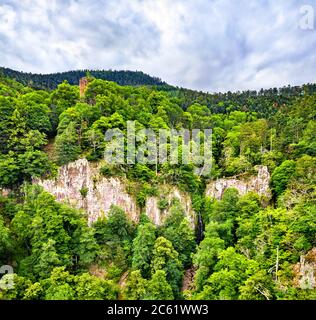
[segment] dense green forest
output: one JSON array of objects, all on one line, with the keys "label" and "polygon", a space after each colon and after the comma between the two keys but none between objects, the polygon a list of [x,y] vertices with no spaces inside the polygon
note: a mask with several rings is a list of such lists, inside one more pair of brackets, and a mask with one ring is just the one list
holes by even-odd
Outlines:
[{"label": "dense green forest", "polygon": [[285,104],[289,104],[292,100],[306,92],[310,94],[316,93],[316,84],[307,84],[303,87],[299,86],[289,86],[281,88],[263,89],[259,91],[251,90],[240,92],[214,93],[209,93],[182,88],[170,85],[160,80],[159,78],[153,77],[138,71],[87,70],[72,71],[50,74],[36,74],[20,72],[7,68],[0,67],[0,73],[25,85],[36,89],[53,90],[65,80],[72,85],[77,85],[80,79],[86,75],[87,73],[96,78],[115,82],[120,85],[125,86],[150,86],[154,89],[161,91],[168,92],[171,97],[176,97],[181,108],[185,110],[194,103],[198,103],[207,107],[213,113],[226,113],[236,110],[257,112],[259,116],[268,117]]},{"label": "dense green forest", "polygon": [[128,85],[137,86],[141,85],[162,86],[167,84],[156,77],[152,77],[140,71],[136,71],[96,70],[83,70],[63,72],[51,74],[38,74],[21,72],[6,68],[0,67],[0,73],[25,85],[38,89],[54,89],[65,80],[70,84],[77,85],[82,77],[89,73],[96,78],[115,82],[121,85]]},{"label": "dense green forest", "polygon": [[[83,97],[79,96],[78,81],[85,71],[43,76],[7,72],[0,77],[0,186],[3,190],[0,200],[0,265],[12,265],[15,273],[3,276],[0,282],[0,299],[255,299],[316,299],[316,289],[308,282],[305,287],[296,285],[294,267],[316,244],[315,170],[316,166],[316,85],[311,84],[300,87],[220,94],[210,94],[172,87],[141,73],[90,73],[88,86]],[[194,209],[203,222],[203,228],[199,232],[192,230],[180,204],[174,200],[169,215],[162,226],[156,227],[143,211],[139,224],[134,224],[120,207],[113,206],[108,216],[88,226],[85,212],[56,201],[53,196],[31,182],[36,177],[46,178],[56,176],[58,167],[83,157],[92,162],[102,160],[107,143],[103,136],[108,129],[118,128],[125,132],[127,119],[135,121],[137,130],[151,127],[155,132],[162,128],[213,129],[213,167],[207,175],[197,175],[192,164],[137,164],[104,165],[101,170],[103,175],[123,177],[134,183],[133,192],[141,209],[147,196],[155,195],[160,184],[167,181],[190,194]],[[266,165],[271,175],[272,198],[268,200],[252,192],[240,197],[236,189],[226,189],[221,201],[205,197],[205,186],[212,179],[239,175],[248,176],[253,174],[257,165]],[[181,290],[185,271],[190,269],[195,274],[189,290]],[[13,279],[14,288],[4,286]],[[162,200],[158,205],[162,208],[166,205]],[[106,80],[115,80],[124,86]]]}]

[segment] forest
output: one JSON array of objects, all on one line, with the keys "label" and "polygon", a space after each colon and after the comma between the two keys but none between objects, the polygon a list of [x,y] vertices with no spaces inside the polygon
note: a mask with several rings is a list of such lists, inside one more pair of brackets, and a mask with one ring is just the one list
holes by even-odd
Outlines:
[{"label": "forest", "polygon": [[[158,79],[148,77],[142,73],[120,72],[71,72],[45,76],[6,72],[2,70],[0,83],[0,265],[11,265],[15,273],[4,275],[0,281],[0,299],[47,300],[170,300],[177,299],[200,300],[269,300],[316,299],[316,285],[312,280],[299,285],[296,280],[295,267],[303,256],[310,255],[316,245],[316,205],[315,201],[316,159],[316,84],[267,90],[211,94],[170,86]],[[196,175],[193,164],[105,164],[100,171],[106,177],[123,177],[134,184],[131,192],[142,212],[138,224],[132,222],[122,208],[113,205],[107,216],[88,226],[85,212],[58,201],[49,193],[34,183],[34,179],[55,178],[60,167],[81,158],[96,163],[102,161],[107,142],[103,140],[106,130],[116,128],[126,132],[126,121],[135,121],[137,130],[152,128],[155,132],[162,128],[212,129],[212,170],[205,176]],[[157,194],[159,186],[166,181],[189,193],[195,211],[202,221],[201,230],[192,229],[181,205],[175,200],[169,208],[170,213],[161,226],[156,226],[144,212],[145,198]],[[236,189],[227,188],[220,200],[205,196],[205,187],[209,181],[224,177],[251,176],[258,165],[268,166],[272,196],[270,200],[252,192],[241,196]],[[79,95],[78,79],[86,75],[89,82],[83,97]],[[188,270],[192,271],[193,277],[189,287],[183,289],[183,280]],[[162,210],[167,204],[160,200],[159,206]],[[14,282],[13,288],[5,285]],[[81,190],[82,197],[88,190]]]},{"label": "forest", "polygon": [[69,84],[76,85],[78,84],[80,79],[88,73],[93,77],[104,80],[113,81],[121,85],[129,85],[136,86],[143,85],[160,86],[167,85],[158,78],[152,77],[140,71],[132,71],[124,70],[126,71],[106,70],[83,70],[63,72],[51,74],[37,74],[21,72],[6,68],[0,67],[0,73],[23,84],[36,89],[49,89],[51,90],[56,89],[59,84],[66,80]]}]

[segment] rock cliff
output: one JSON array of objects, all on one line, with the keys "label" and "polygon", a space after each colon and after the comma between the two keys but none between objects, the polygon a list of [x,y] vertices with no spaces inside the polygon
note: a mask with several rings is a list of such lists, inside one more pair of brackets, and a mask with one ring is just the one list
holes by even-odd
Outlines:
[{"label": "rock cliff", "polygon": [[248,178],[249,179],[244,178],[244,179],[236,177],[228,178],[221,178],[211,182],[207,185],[206,190],[206,195],[212,198],[221,199],[225,189],[230,188],[236,188],[239,192],[240,195],[244,195],[248,192],[252,191],[269,198],[271,197],[271,192],[269,188],[270,179],[270,175],[267,166],[257,166],[256,168],[258,172],[257,176],[253,176]]},{"label": "rock cliff", "polygon": [[[114,177],[103,177],[100,173],[100,164],[94,164],[89,162],[85,159],[79,159],[60,168],[57,178],[53,180],[38,180],[33,182],[40,184],[47,191],[51,193],[55,196],[57,201],[65,202],[74,207],[84,209],[88,214],[88,221],[89,225],[99,218],[107,215],[110,209],[111,205],[116,205],[122,208],[133,221],[138,222],[141,210],[137,205],[134,197],[126,191],[126,180]],[[196,215],[193,210],[190,195],[181,191],[176,186],[163,185],[159,185],[159,197],[148,197],[146,201],[144,211],[153,222],[157,225],[161,225],[168,214],[170,205],[174,199],[179,201],[192,227],[196,226]],[[220,200],[225,189],[231,187],[236,188],[239,192],[242,195],[250,191],[254,191],[269,198],[271,195],[269,187],[270,175],[266,166],[257,166],[258,174],[247,179],[243,179],[235,177],[229,178],[221,178],[211,182],[207,186],[206,191],[206,195]],[[164,202],[163,207],[159,204],[162,198]]]},{"label": "rock cliff", "polygon": [[[85,159],[79,159],[60,168],[57,178],[53,180],[38,180],[34,182],[40,185],[47,191],[54,195],[57,201],[65,202],[74,207],[84,209],[88,214],[88,220],[89,226],[100,217],[106,216],[110,209],[111,205],[116,205],[122,208],[133,221],[138,222],[140,214],[140,209],[137,205],[134,197],[126,191],[126,183],[123,179],[111,177],[109,178],[100,175],[100,165],[90,163]],[[178,199],[193,228],[195,224],[195,214],[192,208],[190,196],[174,187],[164,185],[159,187],[159,191],[163,196],[166,202],[166,209],[159,209],[159,197],[149,197],[146,202],[145,208],[145,212],[156,225],[161,225],[168,214],[168,209],[173,199]]]},{"label": "rock cliff", "polygon": [[314,248],[308,252],[305,256],[301,256],[300,258],[300,262],[295,265],[294,268],[294,284],[296,287],[300,287],[302,289],[315,289],[316,287],[316,248]]},{"label": "rock cliff", "polygon": [[179,189],[173,186],[165,185],[161,185],[159,189],[161,195],[160,199],[163,199],[167,202],[166,209],[159,208],[159,197],[148,197],[146,201],[145,211],[149,218],[157,225],[161,225],[165,218],[169,212],[169,208],[172,203],[172,201],[177,200],[180,204],[184,211],[192,227],[194,228],[196,221],[196,217],[195,213],[192,208],[192,203],[189,194],[179,191]]}]

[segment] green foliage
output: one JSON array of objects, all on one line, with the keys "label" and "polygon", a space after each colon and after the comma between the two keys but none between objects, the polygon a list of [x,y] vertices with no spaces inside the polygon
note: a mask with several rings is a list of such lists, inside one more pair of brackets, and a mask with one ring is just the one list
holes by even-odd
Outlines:
[{"label": "green foliage", "polygon": [[153,196],[157,196],[157,194],[158,192],[156,187],[152,186],[148,183],[146,183],[146,182],[142,184],[140,190],[138,190],[136,196],[136,200],[137,204],[141,207],[144,207],[146,202],[147,197]]},{"label": "green foliage", "polygon": [[147,182],[151,182],[155,177],[156,176],[154,171],[149,168],[145,165],[137,163],[137,164],[134,165],[130,173],[129,178],[134,179],[138,181]]},{"label": "green foliage", "polygon": [[66,128],[61,135],[57,135],[56,142],[55,146],[57,155],[57,163],[61,165],[68,163],[68,162],[77,160],[80,154],[81,150],[80,146],[78,144],[78,135],[75,128],[75,125],[72,121]]},{"label": "green foliage", "polygon": [[133,241],[133,246],[132,269],[141,271],[142,276],[146,278],[150,276],[150,266],[152,259],[153,254],[153,250],[156,238],[156,230],[155,226],[151,223],[147,223],[138,225],[136,236]]},{"label": "green foliage", "polygon": [[83,273],[82,275],[78,276],[74,279],[77,298],[79,300],[113,300],[117,299],[118,288],[114,285],[112,281],[106,280],[101,279],[94,276],[92,276],[87,273]]},{"label": "green foliage", "polygon": [[86,187],[82,187],[80,190],[80,195],[81,193],[82,198],[86,198],[89,191],[90,190]]},{"label": "green foliage", "polygon": [[258,267],[255,261],[249,260],[243,255],[236,252],[234,248],[230,247],[223,251],[219,255],[219,259],[217,264],[215,265],[214,270],[215,271],[207,280],[202,292],[196,296],[200,299],[219,299],[223,300],[238,299],[239,295],[239,289],[240,285],[244,282],[248,274],[252,272],[252,268],[253,269],[259,268]]},{"label": "green foliage", "polygon": [[198,249],[196,254],[194,255],[193,260],[194,264],[199,267],[196,273],[195,278],[195,282],[198,291],[202,289],[208,276],[213,269],[217,261],[219,254],[224,248],[225,242],[219,236],[217,230],[213,226],[213,224],[209,224],[207,227],[205,237],[201,242]]},{"label": "green foliage", "polygon": [[195,241],[195,237],[193,229],[185,215],[184,211],[179,203],[175,203],[170,209],[169,214],[166,218],[163,228],[160,231],[163,237],[170,241],[175,249],[179,255],[179,259],[185,267],[189,267],[191,264],[191,254],[194,253],[196,244]]},{"label": "green foliage", "polygon": [[143,279],[140,270],[132,271],[127,284],[124,290],[124,298],[131,300],[173,300],[174,296],[170,285],[167,280],[165,271],[161,270],[157,270],[152,276],[150,280]]},{"label": "green foliage", "polygon": [[167,199],[163,198],[162,198],[160,199],[159,199],[158,203],[158,207],[160,210],[164,210],[168,208],[169,204],[169,201]]},{"label": "green foliage", "polygon": [[97,220],[97,221],[94,225],[96,232],[96,238],[100,244],[105,243],[109,241],[115,241],[120,242],[129,241],[132,239],[132,235],[134,231],[133,225],[128,219],[124,211],[120,208],[116,206],[112,206],[107,218]]},{"label": "green foliage", "polygon": [[[177,295],[182,279],[183,274],[182,269],[182,264],[179,258],[179,254],[174,248],[171,242],[163,237],[158,237],[155,242],[153,252],[153,256],[151,264],[152,275],[161,270],[165,272],[166,277],[167,281],[170,285],[174,294]],[[161,273],[159,273],[159,277],[163,277]]]},{"label": "green foliage", "polygon": [[148,284],[148,280],[147,280],[143,278],[140,270],[134,270],[136,271],[132,271],[130,275],[127,283],[125,288],[124,289],[124,298],[128,300],[141,300],[145,299],[147,291]]},{"label": "green foliage", "polygon": [[86,222],[78,212],[56,202],[53,197],[36,186],[26,186],[24,190],[25,194],[25,199],[23,205],[19,209],[12,221],[12,231],[20,248],[24,250],[18,258],[20,274],[25,275],[33,279],[43,278],[48,275],[54,265],[63,265],[76,269],[84,267],[90,263],[92,263],[96,256],[98,248],[94,238],[94,234],[93,230],[88,228]]},{"label": "green foliage", "polygon": [[239,288],[240,292],[239,299],[244,300],[272,300],[275,296],[275,291],[274,284],[272,279],[265,270],[259,270],[251,276],[245,281],[244,285]]},{"label": "green foliage", "polygon": [[97,220],[94,225],[96,239],[101,248],[101,252],[99,256],[101,262],[110,267],[110,273],[115,278],[119,277],[122,272],[125,271],[130,264],[131,257],[132,243],[135,229],[133,224],[128,219],[125,212],[120,208],[116,206],[112,206],[107,218]]},{"label": "green foliage", "polygon": [[[0,264],[14,264],[15,275],[5,275],[0,281],[0,285],[14,279],[15,287],[0,291],[0,299],[117,299],[178,299],[184,297],[192,299],[315,299],[315,291],[294,285],[294,266],[304,257],[309,261],[312,250],[315,246],[316,220],[315,193],[316,171],[315,127],[316,88],[314,84],[298,87],[218,94],[210,94],[172,87],[139,72],[91,71],[84,97],[79,97],[78,79],[86,74],[86,70],[55,75],[36,75],[19,73],[8,69],[1,69],[23,83],[41,89],[49,87],[54,90],[36,90],[0,75],[0,187],[9,189],[0,192]],[[156,135],[162,129],[212,129],[212,169],[203,173],[195,168],[194,161],[200,157],[193,156],[190,163],[143,163],[114,165],[107,163],[101,166],[100,174],[107,177],[123,177],[142,214],[137,228],[120,207],[113,207],[106,216],[88,227],[85,213],[56,202],[53,196],[34,186],[30,186],[26,183],[53,176],[56,172],[56,165],[63,165],[83,157],[91,161],[101,160],[108,143],[103,137],[108,129],[118,129],[127,134],[127,121],[135,121],[136,132],[150,127]],[[220,200],[205,198],[205,187],[210,180],[227,176],[243,180],[256,173],[256,165],[267,165],[270,172],[273,195],[271,200],[250,192],[242,196],[235,189],[226,189]],[[189,193],[196,216],[202,219],[196,245],[192,222],[177,201],[169,201],[160,190],[159,184],[171,184]],[[147,198],[157,196],[164,224],[158,227],[154,226],[144,211]],[[192,287],[183,295],[180,290],[185,269],[196,270]],[[156,144],[138,138],[136,145],[146,159]],[[180,159],[188,149],[180,135],[177,149],[172,151]],[[201,133],[201,144],[191,143],[192,150],[203,150],[205,138]],[[89,191],[83,184],[80,193],[83,199],[87,197]],[[133,85],[145,84],[150,86],[120,86],[127,83]],[[171,151],[171,142],[168,138],[165,146]],[[131,149],[125,144],[125,155]],[[103,80],[117,80],[119,84]]]},{"label": "green foliage", "polygon": [[[140,71],[129,71],[95,70],[85,70],[71,71],[47,75],[26,73],[21,72],[6,68],[0,67],[0,73],[15,79],[25,85],[30,85],[35,88],[40,89],[55,89],[60,84],[64,84],[65,80],[72,85],[76,85],[79,83],[79,79],[86,76],[88,72],[93,77],[110,81],[114,81],[122,85],[133,85],[137,86],[142,85],[166,85],[160,79],[150,76]],[[21,84],[18,88],[22,88]]]},{"label": "green foliage", "polygon": [[106,164],[100,168],[100,172],[103,176],[108,177],[109,177],[116,176],[114,177],[124,176],[124,173],[120,167],[118,166]]},{"label": "green foliage", "polygon": [[73,275],[66,271],[64,267],[57,267],[52,270],[48,277],[38,282],[33,283],[29,280],[15,274],[6,276],[5,278],[12,277],[14,284],[13,288],[7,288],[0,292],[0,299],[38,300],[40,299],[51,300],[113,300],[117,299],[118,289],[113,283],[112,281],[100,279],[87,273],[83,273],[79,275]]},{"label": "green foliage", "polygon": [[48,100],[49,96],[47,92],[43,91],[37,91],[20,96],[17,100],[17,109],[20,114],[26,122],[26,127],[31,130],[36,130],[47,133],[51,131],[52,129],[49,116],[50,112],[48,105]]},{"label": "green foliage", "polygon": [[271,178],[271,182],[273,189],[278,197],[280,195],[285,191],[288,183],[292,177],[295,171],[295,162],[292,160],[285,160],[280,166],[276,168],[272,174]]},{"label": "green foliage", "polygon": [[[211,213],[210,220],[205,231],[205,237],[200,244],[197,252],[194,256],[193,262],[198,267],[195,277],[196,291],[193,298],[202,299],[248,299],[263,300],[289,297],[291,290],[287,292],[291,280],[293,276],[289,269],[289,263],[293,264],[315,245],[315,238],[311,233],[315,228],[315,219],[313,215],[316,206],[309,202],[296,204],[290,211],[283,208],[271,209],[273,208],[262,209],[260,199],[256,194],[248,193],[235,202],[235,210],[228,205],[233,203],[231,194],[224,196],[220,202],[214,202],[208,207]],[[228,217],[234,217],[230,230],[230,238],[227,242],[227,222],[232,218]],[[276,280],[283,282],[286,289],[280,289]],[[223,209],[225,215],[225,219],[219,219]]]},{"label": "green foliage", "polygon": [[[32,283],[30,280],[24,277],[20,276],[16,274],[5,274],[0,280],[0,287],[2,288],[0,291],[0,300],[21,300],[24,298],[25,292]],[[12,286],[8,286],[8,284],[15,284]]]},{"label": "green foliage", "polygon": [[172,284],[167,280],[167,276],[165,271],[161,270],[157,270],[153,275],[151,279],[148,284],[147,294],[145,295],[146,299],[151,300],[173,300],[174,298],[173,292],[172,289]]},{"label": "green foliage", "polygon": [[[43,128],[30,125],[29,120],[34,118],[35,114],[39,117],[44,116],[37,110],[28,113],[27,108],[27,102],[25,102],[25,111],[22,110],[23,102],[22,97],[20,97],[21,101],[16,102],[17,107],[13,108],[4,115],[5,119],[4,123],[6,127],[3,127],[5,140],[2,141],[0,157],[0,187],[13,188],[17,187],[25,181],[30,181],[32,178],[51,175],[54,171],[54,167],[49,160],[47,155],[41,149],[46,142],[45,137],[45,133],[39,131],[36,129],[44,130]],[[35,121],[38,125],[41,120],[39,119]],[[46,115],[47,109],[44,112]],[[1,124],[0,127],[1,132]]]},{"label": "green foliage", "polygon": [[51,110],[52,108],[51,115],[51,122],[52,124],[54,129],[56,130],[58,126],[58,119],[60,115],[61,114],[66,110],[69,108],[73,107],[75,105],[79,98],[79,92],[78,87],[71,86],[67,81],[63,81],[62,83],[58,85],[57,89],[52,92],[50,96]]},{"label": "green foliage", "polygon": [[34,251],[34,255],[38,257],[35,265],[34,266],[34,272],[38,274],[40,278],[44,278],[49,277],[50,274],[54,268],[61,265],[61,262],[56,251],[55,246],[56,242],[54,240],[50,239],[49,239],[47,243],[44,243],[40,249],[35,249]]},{"label": "green foliage", "polygon": [[5,226],[5,223],[3,218],[0,214],[0,258],[0,263],[3,262],[2,260],[6,253],[7,252],[8,252],[11,245],[10,232],[9,228]]}]

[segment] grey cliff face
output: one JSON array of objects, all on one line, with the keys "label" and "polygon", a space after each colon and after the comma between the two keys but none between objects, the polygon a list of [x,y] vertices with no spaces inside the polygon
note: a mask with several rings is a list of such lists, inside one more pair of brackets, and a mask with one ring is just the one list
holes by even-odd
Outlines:
[{"label": "grey cliff face", "polygon": [[270,179],[270,174],[266,166],[257,166],[257,170],[258,172],[257,176],[253,176],[247,179],[237,178],[239,177],[225,178],[221,178],[211,182],[207,186],[206,191],[206,195],[212,198],[221,199],[225,190],[228,188],[236,188],[240,195],[244,195],[248,192],[252,191],[264,196],[265,196],[269,199],[271,196],[271,192],[269,187]]},{"label": "grey cliff face", "polygon": [[[65,202],[74,207],[85,210],[88,214],[88,220],[89,226],[100,217],[106,216],[110,209],[111,205],[115,205],[121,207],[132,221],[138,222],[141,210],[137,205],[135,200],[126,190],[126,184],[123,179],[111,177],[109,178],[101,176],[99,172],[100,166],[90,163],[85,159],[79,159],[60,168],[57,178],[53,180],[40,180],[35,182],[40,185],[47,191],[54,195],[57,201]],[[175,187],[169,186],[160,186],[159,188],[164,194],[169,206],[175,198],[179,201],[192,227],[195,225],[195,214],[192,208],[190,196],[186,193],[182,192]],[[150,197],[146,199],[145,212],[156,225],[161,225],[168,214],[168,209],[163,210],[159,209],[159,198],[155,197]],[[80,191],[84,189],[87,191],[84,197]]]},{"label": "grey cliff face", "polygon": [[[141,210],[137,205],[134,197],[126,191],[126,181],[120,178],[114,177],[105,177],[100,174],[100,164],[94,164],[89,162],[85,159],[79,159],[60,168],[57,178],[53,180],[38,180],[34,182],[40,185],[47,191],[55,196],[57,201],[65,202],[76,208],[85,210],[88,215],[88,224],[90,225],[99,218],[107,215],[112,205],[120,206],[126,213],[131,220],[138,222],[140,216]],[[196,226],[196,215],[192,207],[192,203],[189,194],[181,191],[176,186],[164,185],[159,185],[159,192],[168,203],[165,209],[159,208],[159,197],[148,197],[145,204],[144,211],[154,224],[161,225],[169,213],[169,208],[174,200],[179,201],[192,228]],[[266,166],[258,166],[258,175],[245,180],[234,178],[223,178],[210,182],[207,186],[206,191],[206,195],[220,200],[225,189],[231,187],[236,188],[242,196],[250,191],[254,191],[269,198],[271,194],[269,188],[270,175]],[[84,194],[81,190],[85,190]]]}]

